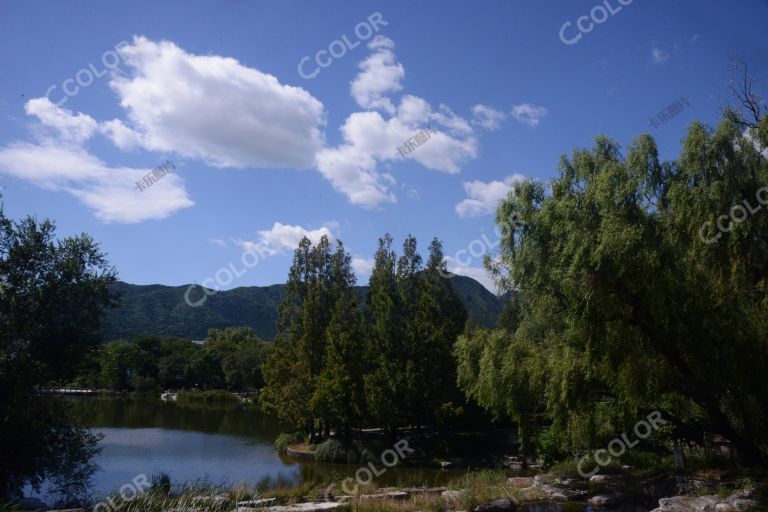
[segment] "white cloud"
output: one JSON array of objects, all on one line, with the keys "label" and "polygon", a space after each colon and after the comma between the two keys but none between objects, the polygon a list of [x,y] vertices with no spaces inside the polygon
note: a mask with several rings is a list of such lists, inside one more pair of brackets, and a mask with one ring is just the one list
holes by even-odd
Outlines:
[{"label": "white cloud", "polygon": [[375,261],[371,258],[364,258],[357,256],[352,258],[351,263],[352,268],[354,271],[356,276],[360,282],[367,281],[367,279],[370,275],[374,266]]},{"label": "white cloud", "polygon": [[496,211],[499,201],[507,197],[509,191],[513,189],[514,184],[525,179],[524,175],[518,174],[514,174],[505,178],[501,181],[496,180],[488,182],[484,182],[477,180],[463,183],[464,188],[468,197],[456,205],[455,210],[460,217],[473,217],[490,214]]},{"label": "white cloud", "polygon": [[651,59],[654,64],[660,64],[666,62],[670,58],[670,54],[665,50],[659,47],[653,47],[651,50]]},{"label": "white cloud", "polygon": [[100,132],[107,136],[120,150],[128,150],[142,145],[142,139],[140,134],[128,127],[121,121],[121,120],[116,119],[104,122],[100,124]]},{"label": "white cloud", "polygon": [[346,144],[336,148],[323,149],[317,156],[317,166],[322,175],[330,182],[334,189],[346,195],[352,204],[366,208],[374,208],[388,202],[395,203],[397,198],[390,190],[392,180],[387,179],[377,169],[377,164],[374,158],[359,148],[351,144]]},{"label": "white cloud", "polygon": [[152,151],[172,151],[187,157],[201,159],[215,167],[282,167],[309,168],[313,163],[315,154],[323,145],[322,128],[324,121],[324,105],[303,89],[282,84],[273,76],[243,65],[235,59],[212,55],[192,55],[167,40],[157,43],[142,37],[135,37],[131,44],[118,49],[130,70],[129,76],[115,74],[110,81],[130,119],[126,124],[110,123],[105,128],[117,146],[124,148],[136,143]]},{"label": "white cloud", "polygon": [[453,257],[447,256],[446,259],[446,266],[449,272],[459,275],[465,276],[474,279],[484,286],[490,293],[498,294],[497,288],[493,280],[484,268],[459,264]]},{"label": "white cloud", "polygon": [[405,73],[403,66],[396,62],[394,51],[395,44],[392,40],[384,36],[378,35],[367,46],[374,53],[358,65],[361,71],[351,84],[351,93],[360,107],[367,109],[381,109],[391,114],[394,113],[395,108],[392,102],[385,94],[399,91],[403,88],[401,83]]},{"label": "white cloud", "polygon": [[258,253],[260,254],[265,253],[272,256],[283,253],[292,252],[297,248],[302,238],[306,237],[314,244],[318,243],[323,236],[327,236],[330,240],[334,238],[332,230],[337,229],[337,222],[330,222],[320,228],[313,230],[306,229],[299,225],[291,225],[275,222],[271,229],[258,231],[259,237],[258,241],[233,240],[234,243],[247,251]]},{"label": "white cloud", "polygon": [[529,126],[534,127],[540,123],[541,118],[547,114],[547,108],[528,103],[525,103],[513,106],[511,113],[515,119]]},{"label": "white cloud", "polygon": [[472,107],[473,117],[472,123],[486,130],[491,131],[498,130],[506,117],[504,113],[493,108],[482,104],[478,104]]},{"label": "white cloud", "polygon": [[67,192],[95,211],[96,217],[105,222],[135,223],[151,219],[161,219],[194,204],[188,197],[181,178],[172,172],[142,191],[137,191],[136,184],[150,169],[119,167],[111,167],[78,146],[47,142],[42,144],[26,143],[13,143],[0,149],[0,173],[23,179],[48,190]]},{"label": "white cloud", "polygon": [[37,117],[43,125],[56,129],[62,139],[74,142],[83,142],[91,137],[98,127],[98,123],[88,115],[80,113],[74,114],[69,110],[61,108],[53,103],[46,97],[31,99],[25,105],[25,110],[27,115]]},{"label": "white cloud", "polygon": [[220,247],[227,247],[227,243],[225,240],[221,239],[213,238],[209,238],[208,241],[209,242]]}]

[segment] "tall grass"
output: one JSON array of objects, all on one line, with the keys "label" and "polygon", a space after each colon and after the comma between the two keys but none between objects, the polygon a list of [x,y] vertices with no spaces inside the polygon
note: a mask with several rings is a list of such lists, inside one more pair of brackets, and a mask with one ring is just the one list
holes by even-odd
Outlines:
[{"label": "tall grass", "polygon": [[303,442],[305,438],[303,434],[299,432],[293,432],[289,433],[280,433],[275,441],[275,448],[277,452],[281,454],[285,454],[289,445],[295,444]]}]

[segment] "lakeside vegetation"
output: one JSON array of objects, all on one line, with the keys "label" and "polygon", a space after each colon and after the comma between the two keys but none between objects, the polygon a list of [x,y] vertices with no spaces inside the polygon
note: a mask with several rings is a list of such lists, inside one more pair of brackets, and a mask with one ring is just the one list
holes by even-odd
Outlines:
[{"label": "lakeside vegetation", "polygon": [[[768,115],[752,119],[730,109],[716,130],[692,123],[677,161],[661,162],[653,138],[642,134],[625,152],[607,137],[597,137],[594,146],[563,157],[558,176],[548,187],[533,181],[520,183],[500,205],[495,219],[502,232],[499,257],[486,262],[502,290],[512,295],[497,329],[474,326],[447,277],[441,242],[433,239],[424,263],[414,236],[407,237],[398,256],[389,235],[380,238],[365,303],[361,304],[349,255],[341,242],[302,240],[294,255],[278,317],[276,340],[269,346],[246,328],[213,329],[202,346],[187,340],[149,336],[101,345],[97,334],[102,313],[118,299],[109,289],[116,276],[95,242],[86,235],[55,240],[53,223],[28,217],[14,223],[0,210],[0,271],[10,286],[0,295],[0,450],[0,502],[19,496],[24,486],[52,482],[65,505],[84,502],[99,438],[79,423],[63,400],[36,395],[36,387],[53,382],[74,382],[118,391],[197,388],[210,392],[179,394],[180,401],[226,399],[216,389],[261,389],[260,405],[302,432],[277,438],[278,451],[305,440],[321,461],[362,462],[375,457],[383,444],[366,444],[362,429],[380,427],[387,441],[427,433],[447,440],[450,431],[511,424],[518,429],[518,454],[569,478],[595,467],[582,461],[634,430],[637,421],[658,410],[665,424],[602,467],[605,473],[633,471],[646,476],[682,469],[722,469],[763,478],[768,462],[768,391],[763,378],[768,362],[768,220],[765,210],[720,233],[715,244],[701,229],[734,206],[757,200],[768,183]],[[459,506],[473,506],[505,490],[497,473],[472,473],[461,489],[475,489],[472,499]],[[430,446],[413,458],[432,462],[436,452]],[[676,450],[689,458],[684,464],[673,456]],[[417,504],[435,510],[437,501]]]},{"label": "lakeside vegetation", "polygon": [[117,391],[132,391],[143,392],[167,389],[231,390],[242,391],[259,389],[263,384],[261,368],[270,345],[254,335],[249,327],[231,327],[224,329],[210,329],[208,335],[202,344],[189,340],[172,337],[140,336],[130,341],[114,341],[91,349],[74,383],[87,387]]}]

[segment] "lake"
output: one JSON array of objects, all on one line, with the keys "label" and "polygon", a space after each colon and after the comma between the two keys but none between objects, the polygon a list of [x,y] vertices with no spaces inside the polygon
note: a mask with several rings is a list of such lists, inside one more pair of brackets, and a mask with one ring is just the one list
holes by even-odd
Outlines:
[{"label": "lake", "polygon": [[[296,484],[309,480],[340,481],[353,475],[358,466],[299,462],[277,455],[273,443],[279,433],[289,429],[273,417],[260,412],[256,406],[245,404],[182,404],[161,401],[158,397],[122,398],[102,397],[69,398],[87,425],[104,436],[100,443],[101,451],[95,459],[100,468],[92,481],[97,499],[130,482],[139,474],[167,473],[175,485],[187,482],[205,482],[227,486],[245,482],[252,487],[259,485]],[[392,468],[376,479],[382,485],[441,485],[464,474],[460,470],[450,471],[428,468]]]},{"label": "lake", "polygon": [[[167,473],[175,486],[192,483],[221,485],[227,487],[246,482],[251,488],[300,483],[306,481],[339,482],[353,476],[360,465],[330,464],[298,462],[278,455],[273,446],[277,434],[288,429],[273,417],[261,413],[256,406],[245,404],[183,404],[162,401],[157,397],[68,397],[76,411],[93,431],[103,434],[96,462],[100,467],[93,480],[94,499],[98,500],[143,474],[149,478],[156,473]],[[464,470],[397,467],[388,470],[373,480],[380,485],[413,486],[441,486],[464,475]],[[542,503],[521,509],[531,512],[568,511],[591,511],[597,509],[581,504]],[[624,506],[621,511],[643,511],[649,508]],[[43,492],[39,497],[48,502],[48,496]]]}]

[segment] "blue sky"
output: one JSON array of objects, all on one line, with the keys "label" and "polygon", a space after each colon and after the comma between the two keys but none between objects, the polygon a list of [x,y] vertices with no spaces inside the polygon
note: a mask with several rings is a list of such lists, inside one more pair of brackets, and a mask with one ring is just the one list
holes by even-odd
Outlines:
[{"label": "blue sky", "polygon": [[[198,281],[217,289],[284,282],[295,242],[304,232],[315,238],[326,232],[341,239],[353,255],[360,282],[365,282],[378,236],[391,231],[397,243],[413,232],[424,251],[433,235],[443,240],[450,268],[492,286],[482,270],[481,253],[494,243],[492,208],[517,179],[554,177],[560,155],[590,144],[596,134],[607,134],[625,147],[641,132],[653,134],[665,159],[675,158],[687,125],[696,118],[713,125],[728,97],[729,57],[742,57],[754,68],[756,83],[768,88],[768,1],[744,0],[728,2],[673,0],[536,1],[304,2],[282,0],[258,2],[133,2],[124,6],[103,2],[0,2],[0,178],[6,214],[15,218],[28,214],[55,219],[60,236],[88,232],[97,239],[125,282],[178,285]],[[140,191],[134,183],[168,159],[176,169]],[[672,119],[654,128],[650,119],[682,97],[689,103]],[[435,131],[423,144],[405,149],[406,141],[428,127]],[[243,251],[256,251],[258,263],[244,266]]]}]

